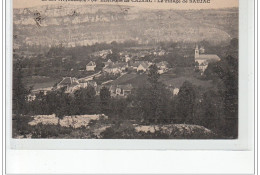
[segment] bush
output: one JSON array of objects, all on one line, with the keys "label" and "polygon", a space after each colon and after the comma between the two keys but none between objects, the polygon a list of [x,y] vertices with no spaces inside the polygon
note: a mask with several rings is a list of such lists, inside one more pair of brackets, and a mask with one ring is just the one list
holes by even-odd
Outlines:
[{"label": "bush", "polygon": [[19,136],[21,135],[25,137],[26,139],[26,135],[30,134],[32,131],[32,127],[28,125],[28,122],[32,121],[33,119],[32,117],[24,115],[18,115],[20,116],[13,115],[12,124],[13,137]]},{"label": "bush", "polygon": [[106,129],[106,130],[101,133],[101,138],[106,139],[132,139],[136,138],[137,134],[133,125],[128,122],[125,122],[121,124],[119,123],[115,124],[111,127]]},{"label": "bush", "polygon": [[73,130],[73,128],[69,127],[70,128],[64,127],[63,127],[56,125],[45,125],[39,124],[37,125],[32,127],[32,138],[44,138],[59,137],[59,135],[66,135],[70,134]]}]

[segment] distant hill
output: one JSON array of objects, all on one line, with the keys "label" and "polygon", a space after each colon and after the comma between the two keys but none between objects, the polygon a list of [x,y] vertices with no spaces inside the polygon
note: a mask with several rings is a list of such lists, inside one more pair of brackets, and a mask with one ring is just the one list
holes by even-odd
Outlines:
[{"label": "distant hill", "polygon": [[[97,5],[67,6],[49,5],[45,6],[22,9],[14,9],[14,15],[13,19],[14,29],[14,44],[17,46],[24,44],[34,45],[35,44],[48,45],[46,46],[61,44],[61,42],[64,46],[89,45],[96,43],[105,42],[109,43],[113,41],[122,42],[128,40],[136,40],[141,43],[167,41],[196,42],[204,40],[216,43],[229,40],[234,37],[238,37],[238,8],[223,9],[217,10],[163,10],[145,9],[136,7],[112,5]],[[38,18],[40,27],[36,25],[35,18]]]}]

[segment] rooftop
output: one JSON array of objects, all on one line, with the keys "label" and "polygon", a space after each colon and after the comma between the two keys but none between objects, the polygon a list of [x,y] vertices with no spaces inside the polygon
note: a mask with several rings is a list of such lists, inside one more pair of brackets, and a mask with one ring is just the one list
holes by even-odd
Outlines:
[{"label": "rooftop", "polygon": [[70,85],[71,83],[71,77],[67,77],[63,79],[59,84],[60,85]]},{"label": "rooftop", "polygon": [[220,61],[220,59],[217,55],[213,54],[200,54],[199,57],[195,58],[195,60],[209,60]]},{"label": "rooftop", "polygon": [[91,61],[86,65],[89,66],[95,66],[96,65],[95,62]]}]

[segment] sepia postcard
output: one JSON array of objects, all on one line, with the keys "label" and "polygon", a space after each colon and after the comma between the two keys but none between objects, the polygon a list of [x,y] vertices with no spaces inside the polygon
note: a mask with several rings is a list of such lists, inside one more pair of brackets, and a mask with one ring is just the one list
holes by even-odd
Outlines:
[{"label": "sepia postcard", "polygon": [[239,33],[239,0],[13,0],[12,37],[12,139],[159,139],[238,139],[239,133],[238,100]]}]

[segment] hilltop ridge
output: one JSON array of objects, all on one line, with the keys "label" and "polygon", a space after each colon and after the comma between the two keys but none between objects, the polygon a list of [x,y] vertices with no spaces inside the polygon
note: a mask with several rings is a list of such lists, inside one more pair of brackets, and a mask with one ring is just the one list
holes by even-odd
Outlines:
[{"label": "hilltop ridge", "polygon": [[[231,38],[238,37],[238,9],[234,8],[214,10],[200,10],[199,14],[197,10],[164,10],[146,9],[130,6],[108,5],[90,5],[74,6],[46,5],[46,6],[26,8],[24,9],[14,9],[14,32],[15,38],[14,43],[18,45],[26,44],[29,45],[44,45],[46,46],[62,44],[69,47],[79,45],[90,45],[96,43],[104,42],[109,43],[113,41],[122,42],[129,40],[135,40],[141,43],[168,41],[195,42],[205,40],[218,43],[225,41],[229,41]],[[36,26],[35,15],[39,15],[41,19],[40,26]]]}]

